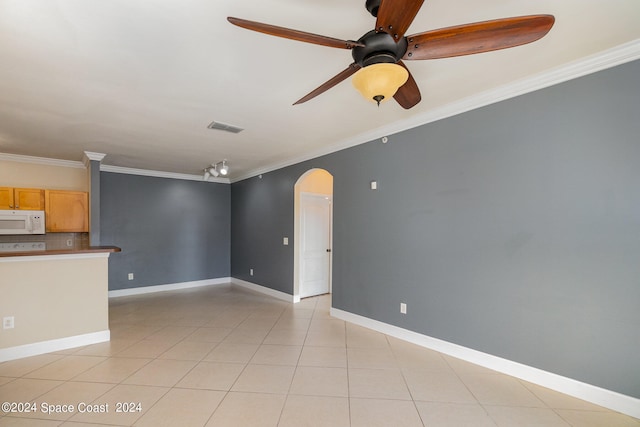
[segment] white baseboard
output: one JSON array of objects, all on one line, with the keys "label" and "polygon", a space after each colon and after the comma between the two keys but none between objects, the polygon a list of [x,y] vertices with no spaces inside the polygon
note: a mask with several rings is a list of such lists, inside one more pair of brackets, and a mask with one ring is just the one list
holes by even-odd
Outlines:
[{"label": "white baseboard", "polygon": [[113,298],[151,293],[185,289],[206,286],[227,284],[231,283],[231,277],[222,277],[224,278],[207,279],[203,280],[177,283],[172,284],[156,285],[132,288],[117,290],[112,290],[108,292],[109,298]]},{"label": "white baseboard", "polygon": [[271,296],[275,298],[289,302],[299,302],[299,296],[298,301],[294,300],[297,299],[292,295],[279,291],[260,285],[250,282],[235,278],[231,278],[232,284],[264,294]]},{"label": "white baseboard", "polygon": [[536,368],[505,359],[405,329],[348,312],[337,309],[331,307],[330,312],[331,316],[383,333],[387,335],[479,365],[571,396],[623,413],[636,418],[640,418],[640,399],[595,386]]},{"label": "white baseboard", "polygon": [[73,336],[23,345],[0,349],[0,362],[18,359],[78,347],[110,341],[110,330],[105,330],[97,332]]}]

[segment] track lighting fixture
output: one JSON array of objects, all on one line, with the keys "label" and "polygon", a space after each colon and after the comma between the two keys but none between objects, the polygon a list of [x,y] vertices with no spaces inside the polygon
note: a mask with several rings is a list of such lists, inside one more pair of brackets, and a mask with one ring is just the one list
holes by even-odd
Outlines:
[{"label": "track lighting fixture", "polygon": [[211,176],[216,177],[220,176],[220,175],[224,176],[228,175],[229,171],[229,167],[226,159],[220,162],[213,163],[208,167],[204,169],[204,173],[203,180],[208,181]]}]

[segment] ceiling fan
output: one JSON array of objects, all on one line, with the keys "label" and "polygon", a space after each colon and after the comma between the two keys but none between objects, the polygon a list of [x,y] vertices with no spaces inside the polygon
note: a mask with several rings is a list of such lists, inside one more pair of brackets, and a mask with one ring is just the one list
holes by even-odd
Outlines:
[{"label": "ceiling fan", "polygon": [[347,68],[294,103],[301,104],[321,94],[354,74],[353,84],[365,97],[378,103],[393,97],[404,109],[410,109],[421,101],[421,96],[417,84],[403,61],[445,58],[479,53],[514,47],[536,41],[548,33],[556,19],[551,15],[533,15],[507,18],[467,24],[428,31],[406,36],[406,32],[425,0],[366,0],[365,8],[376,18],[375,29],[368,32],[356,41],[338,39],[291,29],[233,17],[227,17],[229,22],[240,27],[274,36],[335,48],[350,49],[354,60]]}]

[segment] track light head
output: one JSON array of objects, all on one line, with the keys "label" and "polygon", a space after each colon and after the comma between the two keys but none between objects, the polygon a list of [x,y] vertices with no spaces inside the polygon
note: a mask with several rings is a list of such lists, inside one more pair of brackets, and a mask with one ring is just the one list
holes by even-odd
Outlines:
[{"label": "track light head", "polygon": [[222,165],[219,172],[224,176],[225,176],[228,174],[229,170],[227,163],[226,165],[226,160],[223,160]]}]

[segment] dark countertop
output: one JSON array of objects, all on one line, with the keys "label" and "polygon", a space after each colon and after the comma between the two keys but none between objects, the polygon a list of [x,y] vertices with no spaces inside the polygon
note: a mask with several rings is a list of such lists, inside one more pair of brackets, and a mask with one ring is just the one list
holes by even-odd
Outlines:
[{"label": "dark countertop", "polygon": [[120,252],[121,248],[114,246],[86,246],[88,247],[59,249],[48,249],[33,251],[9,252],[0,252],[0,257],[32,256],[57,255],[92,253],[109,253]]}]

